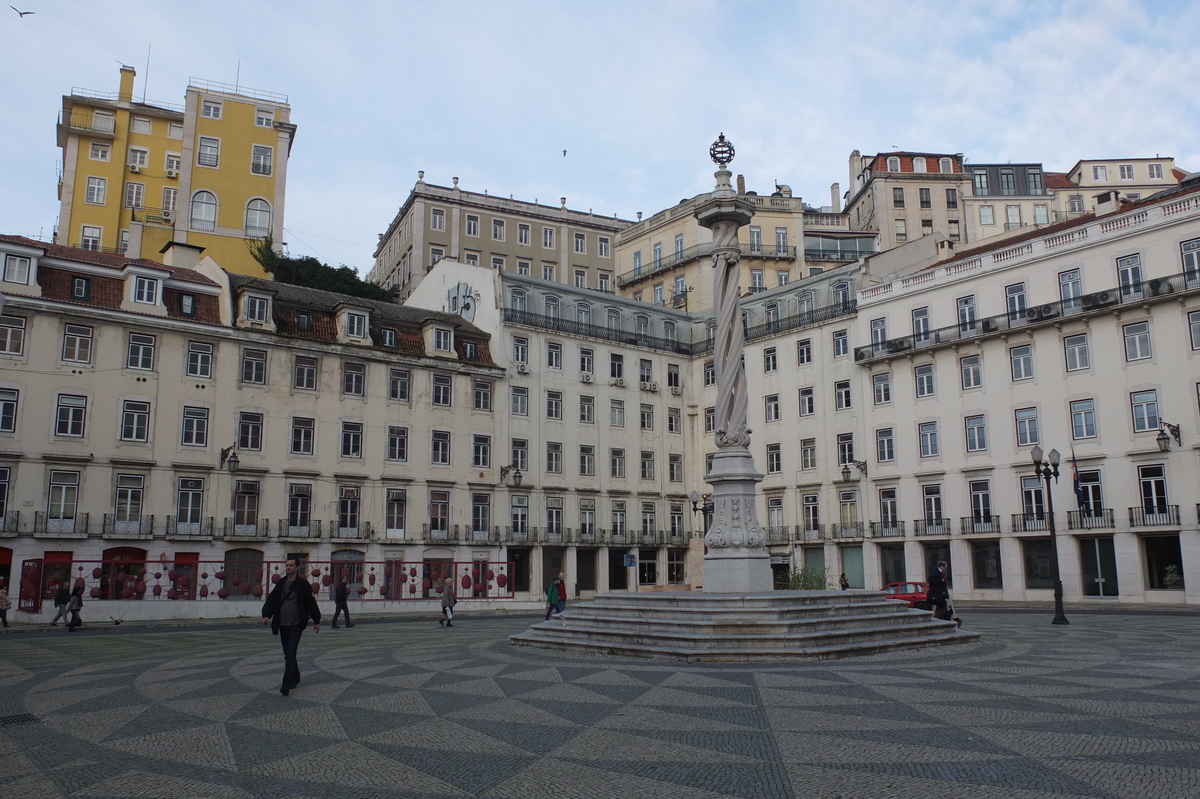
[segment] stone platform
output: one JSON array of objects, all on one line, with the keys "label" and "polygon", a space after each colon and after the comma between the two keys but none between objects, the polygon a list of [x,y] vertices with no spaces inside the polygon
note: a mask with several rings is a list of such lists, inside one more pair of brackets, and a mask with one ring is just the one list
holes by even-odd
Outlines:
[{"label": "stone platform", "polygon": [[936,620],[929,611],[909,610],[905,604],[873,591],[777,591],[747,595],[691,593],[606,594],[573,606],[563,613],[510,637],[511,644],[693,662],[755,662],[789,660],[818,660],[975,641],[980,635],[958,630],[953,622]]}]

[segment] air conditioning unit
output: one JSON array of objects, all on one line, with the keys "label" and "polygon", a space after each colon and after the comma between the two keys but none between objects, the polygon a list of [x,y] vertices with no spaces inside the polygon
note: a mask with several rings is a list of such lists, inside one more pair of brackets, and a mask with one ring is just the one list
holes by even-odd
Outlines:
[{"label": "air conditioning unit", "polygon": [[1085,295],[1081,299],[1083,308],[1088,310],[1110,306],[1116,304],[1120,301],[1119,295],[1116,291],[1108,290]]},{"label": "air conditioning unit", "polygon": [[173,221],[174,212],[169,210],[164,210],[162,213],[162,218],[165,222],[169,222]]},{"label": "air conditioning unit", "polygon": [[677,395],[675,396],[681,395],[681,387],[673,386],[670,390],[672,395]]},{"label": "air conditioning unit", "polygon": [[594,379],[592,373],[581,373],[581,381],[585,383],[592,383]]},{"label": "air conditioning unit", "polygon": [[651,383],[645,381],[641,381],[640,386],[641,390],[646,391],[651,391]]},{"label": "air conditioning unit", "polygon": [[910,348],[910,342],[904,338],[893,339],[886,342],[885,347],[887,351],[893,353],[902,352]]},{"label": "air conditioning unit", "polygon": [[1169,279],[1163,278],[1161,279],[1152,279],[1148,281],[1148,286],[1151,296],[1158,296],[1172,293],[1174,289]]},{"label": "air conditioning unit", "polygon": [[992,318],[983,319],[983,330],[988,333],[995,332],[999,330],[999,320]]},{"label": "air conditioning unit", "polygon": [[518,373],[524,374],[528,374],[529,368],[526,363],[517,363],[517,369]]},{"label": "air conditioning unit", "polygon": [[617,378],[615,381],[615,385],[618,387],[625,387],[625,378]]},{"label": "air conditioning unit", "polygon": [[659,388],[659,386],[657,382],[651,382],[650,385],[650,391],[653,392],[658,392]]},{"label": "air conditioning unit", "polygon": [[1026,316],[1029,321],[1035,321],[1056,318],[1059,314],[1059,308],[1053,304],[1048,304],[1041,306],[1029,307],[1026,312]]},{"label": "air conditioning unit", "polygon": [[174,169],[166,169],[166,176],[173,179],[179,177],[179,171]]},{"label": "air conditioning unit", "polygon": [[140,166],[135,164],[129,164],[129,171],[132,173],[140,173]]}]

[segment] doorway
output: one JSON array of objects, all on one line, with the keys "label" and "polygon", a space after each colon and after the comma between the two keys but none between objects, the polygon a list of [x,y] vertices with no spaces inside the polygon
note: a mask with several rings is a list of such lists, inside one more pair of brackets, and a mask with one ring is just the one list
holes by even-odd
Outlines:
[{"label": "doorway", "polygon": [[1090,597],[1117,597],[1119,593],[1114,543],[1112,537],[1079,538],[1083,595]]}]

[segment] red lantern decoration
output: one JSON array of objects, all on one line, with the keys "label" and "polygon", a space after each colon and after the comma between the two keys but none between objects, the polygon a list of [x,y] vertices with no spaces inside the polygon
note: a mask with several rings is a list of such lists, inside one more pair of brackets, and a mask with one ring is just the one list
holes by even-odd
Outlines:
[{"label": "red lantern decoration", "polygon": [[491,581],[495,579],[495,574],[492,569],[488,569],[485,574],[487,581]]},{"label": "red lantern decoration", "polygon": [[277,574],[272,574],[271,579],[272,584],[276,583],[281,579],[281,575]]},{"label": "red lantern decoration", "polygon": [[422,583],[425,590],[431,589],[432,585],[432,580],[429,578],[424,578]]},{"label": "red lantern decoration", "polygon": [[132,598],[134,594],[133,588],[127,585],[122,589],[121,595],[123,599],[127,600]]},{"label": "red lantern decoration", "polygon": [[411,567],[413,568],[410,568],[410,576],[415,577],[416,577],[417,573],[415,567]]},{"label": "red lantern decoration", "polygon": [[461,584],[463,589],[469,589],[472,583],[471,577],[464,574],[461,580]]},{"label": "red lantern decoration", "polygon": [[135,588],[135,592],[139,595],[145,595],[147,588],[147,583],[143,580],[139,580],[136,584]]},{"label": "red lantern decoration", "polygon": [[90,596],[94,599],[98,599],[101,594],[99,587],[93,587],[90,591]]},{"label": "red lantern decoration", "polygon": [[[174,600],[178,599],[178,594],[175,589],[170,589],[167,593],[167,598],[170,600]],[[159,590],[159,586],[155,586],[156,591]]]},{"label": "red lantern decoration", "polygon": [[407,574],[402,572],[400,575],[400,582],[403,583],[407,582],[408,578]]},{"label": "red lantern decoration", "polygon": [[257,598],[261,598],[263,594],[263,587],[260,585],[255,585],[253,588],[253,595]]},{"label": "red lantern decoration", "polygon": [[230,594],[229,589],[225,587],[221,587],[217,592],[218,597],[222,599],[226,599]]},{"label": "red lantern decoration", "polygon": [[100,579],[103,573],[101,567],[95,567],[92,572],[92,577],[95,579]]},{"label": "red lantern decoration", "polygon": [[190,584],[190,577],[186,574],[178,577],[177,581],[179,588],[183,589],[188,587]]},{"label": "red lantern decoration", "polygon": [[161,596],[162,592],[162,585],[155,585],[152,590],[152,594],[157,597],[157,596]]},{"label": "red lantern decoration", "polygon": [[255,582],[261,582],[263,578],[264,571],[260,568],[255,571]]},{"label": "red lantern decoration", "polygon": [[477,595],[482,595],[484,591],[484,583],[476,583],[474,586],[474,593]]},{"label": "red lantern decoration", "polygon": [[410,595],[415,594],[416,592],[416,587],[415,583],[409,585],[409,591]]},{"label": "red lantern decoration", "polygon": [[504,588],[507,582],[507,576],[503,573],[496,576],[496,583],[500,588]]},{"label": "red lantern decoration", "polygon": [[[201,598],[207,598],[209,594],[209,589],[207,585],[202,585],[199,592]],[[169,596],[171,592],[168,592]]]},{"label": "red lantern decoration", "polygon": [[240,587],[241,592],[243,596],[248,596],[250,593],[252,588],[251,584],[247,583],[243,583]]},{"label": "red lantern decoration", "polygon": [[473,579],[478,580],[480,572],[478,567],[476,567],[471,570],[471,575]]},{"label": "red lantern decoration", "polygon": [[158,580],[162,579],[162,572],[155,572],[154,576],[156,580]]},{"label": "red lantern decoration", "polygon": [[326,587],[330,586],[331,580],[329,575],[324,575],[321,579],[321,584]]},{"label": "red lantern decoration", "polygon": [[312,577],[319,577],[321,573],[320,569],[314,569],[311,574]]},{"label": "red lantern decoration", "polygon": [[230,581],[232,585],[237,586],[241,584],[241,578],[239,574],[235,573],[232,577]]},{"label": "red lantern decoration", "polygon": [[368,577],[368,581],[371,586],[374,586],[376,583],[376,575],[372,572]]},{"label": "red lantern decoration", "polygon": [[392,566],[389,564],[384,566],[384,574],[385,578],[390,578],[392,573]]},{"label": "red lantern decoration", "polygon": [[203,579],[207,580],[208,578],[208,573],[206,572],[202,572],[201,577]]},{"label": "red lantern decoration", "polygon": [[317,582],[314,581],[311,585],[311,587],[314,593],[315,593],[319,592],[320,588],[320,587]]},{"label": "red lantern decoration", "polygon": [[221,580],[226,579],[226,575],[225,571],[219,571],[214,574],[216,579]]},{"label": "red lantern decoration", "polygon": [[357,592],[360,594],[358,595],[364,595],[368,592],[368,588],[366,586],[362,586],[360,585]]}]

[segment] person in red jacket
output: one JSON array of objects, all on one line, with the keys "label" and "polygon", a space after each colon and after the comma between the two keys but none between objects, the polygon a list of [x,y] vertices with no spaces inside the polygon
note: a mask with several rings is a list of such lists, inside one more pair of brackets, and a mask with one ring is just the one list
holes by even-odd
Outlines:
[{"label": "person in red jacket", "polygon": [[558,576],[558,600],[555,613],[560,614],[564,612],[566,606],[567,596],[567,590],[565,584],[565,574],[562,571]]}]

